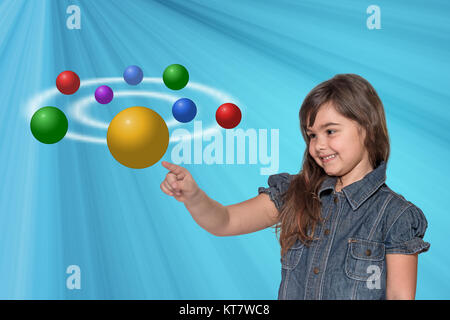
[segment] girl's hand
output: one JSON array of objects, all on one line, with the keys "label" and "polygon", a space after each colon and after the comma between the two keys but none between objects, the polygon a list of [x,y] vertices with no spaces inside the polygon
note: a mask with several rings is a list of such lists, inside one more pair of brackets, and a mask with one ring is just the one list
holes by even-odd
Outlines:
[{"label": "girl's hand", "polygon": [[187,169],[177,165],[164,161],[162,161],[162,165],[167,169],[171,171],[167,173],[165,180],[161,183],[160,187],[163,192],[170,196],[173,196],[177,201],[184,202],[189,201],[195,197],[199,193],[200,189],[196,183],[192,176]]}]

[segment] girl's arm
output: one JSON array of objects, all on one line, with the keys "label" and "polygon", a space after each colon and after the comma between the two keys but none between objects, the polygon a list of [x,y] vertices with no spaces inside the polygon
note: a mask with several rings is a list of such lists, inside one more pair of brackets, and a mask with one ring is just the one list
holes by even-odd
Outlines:
[{"label": "girl's arm", "polygon": [[415,296],[417,276],[418,254],[386,254],[387,277],[386,300],[414,300]]},{"label": "girl's arm", "polygon": [[262,193],[255,197],[237,204],[226,206],[228,214],[228,222],[224,227],[221,236],[231,236],[251,233],[270,227],[277,223],[279,216],[278,210],[272,200],[270,200],[269,195]]},{"label": "girl's arm", "polygon": [[255,197],[237,204],[225,206],[212,199],[202,190],[198,186],[192,176],[187,169],[177,165],[162,161],[162,165],[170,171],[160,186],[161,190],[168,195],[173,197],[184,204],[197,224],[210,233],[217,236],[229,236],[245,234],[255,232],[273,225],[278,221],[278,210],[268,194],[262,193]]},{"label": "girl's arm", "polygon": [[196,222],[207,231],[217,236],[232,236],[252,233],[264,229],[273,225],[278,221],[278,211],[272,201],[267,194],[261,194],[248,200],[236,204],[225,206],[210,198],[200,189],[200,195],[191,202],[185,202],[186,207]]}]

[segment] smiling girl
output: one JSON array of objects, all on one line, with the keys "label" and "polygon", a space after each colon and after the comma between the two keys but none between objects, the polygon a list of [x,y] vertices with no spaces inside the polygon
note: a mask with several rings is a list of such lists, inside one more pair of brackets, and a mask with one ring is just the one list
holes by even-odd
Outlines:
[{"label": "smiling girl", "polygon": [[183,202],[195,221],[204,229],[217,236],[229,236],[249,233],[273,226],[280,234],[282,277],[277,299],[414,299],[416,289],[418,254],[429,250],[430,244],[423,239],[427,226],[427,219],[419,208],[386,185],[386,170],[390,149],[389,139],[383,106],[376,92],[367,80],[355,74],[339,74],[315,87],[306,97],[300,109],[300,128],[306,144],[302,167],[298,174],[281,173],[270,176],[268,180],[269,188],[259,187],[258,196],[237,204],[224,206],[210,198],[197,185],[191,175],[185,168],[163,161],[162,165],[170,170],[161,186],[163,192]]}]

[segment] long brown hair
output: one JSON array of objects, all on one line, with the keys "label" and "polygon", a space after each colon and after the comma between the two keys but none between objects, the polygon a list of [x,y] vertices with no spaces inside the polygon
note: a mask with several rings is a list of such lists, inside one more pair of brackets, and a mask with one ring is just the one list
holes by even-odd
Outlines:
[{"label": "long brown hair", "polygon": [[327,174],[315,161],[309,153],[309,139],[305,128],[313,126],[318,111],[323,104],[331,103],[337,111],[344,116],[355,121],[366,130],[366,137],[364,143],[369,155],[369,161],[374,169],[383,161],[388,162],[390,146],[383,105],[376,91],[368,81],[356,74],[338,74],[332,78],[317,85],[306,97],[301,106],[299,114],[301,132],[306,143],[301,171],[293,177],[287,191],[282,195],[284,203],[280,211],[279,222],[274,226],[276,234],[281,229],[280,240],[282,257],[287,251],[298,239],[308,246],[314,239],[314,232],[318,223],[322,223],[321,212],[321,202],[318,195],[318,191],[323,181],[327,178]]}]

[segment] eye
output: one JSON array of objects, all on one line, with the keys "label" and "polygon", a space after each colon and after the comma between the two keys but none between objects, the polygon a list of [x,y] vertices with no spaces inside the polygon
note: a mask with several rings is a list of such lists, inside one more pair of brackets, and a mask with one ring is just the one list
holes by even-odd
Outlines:
[{"label": "eye", "polygon": [[[315,134],[312,134],[308,135],[309,138],[312,139],[315,137]],[[329,129],[328,129],[327,132],[333,132],[334,134],[335,130]]]}]

